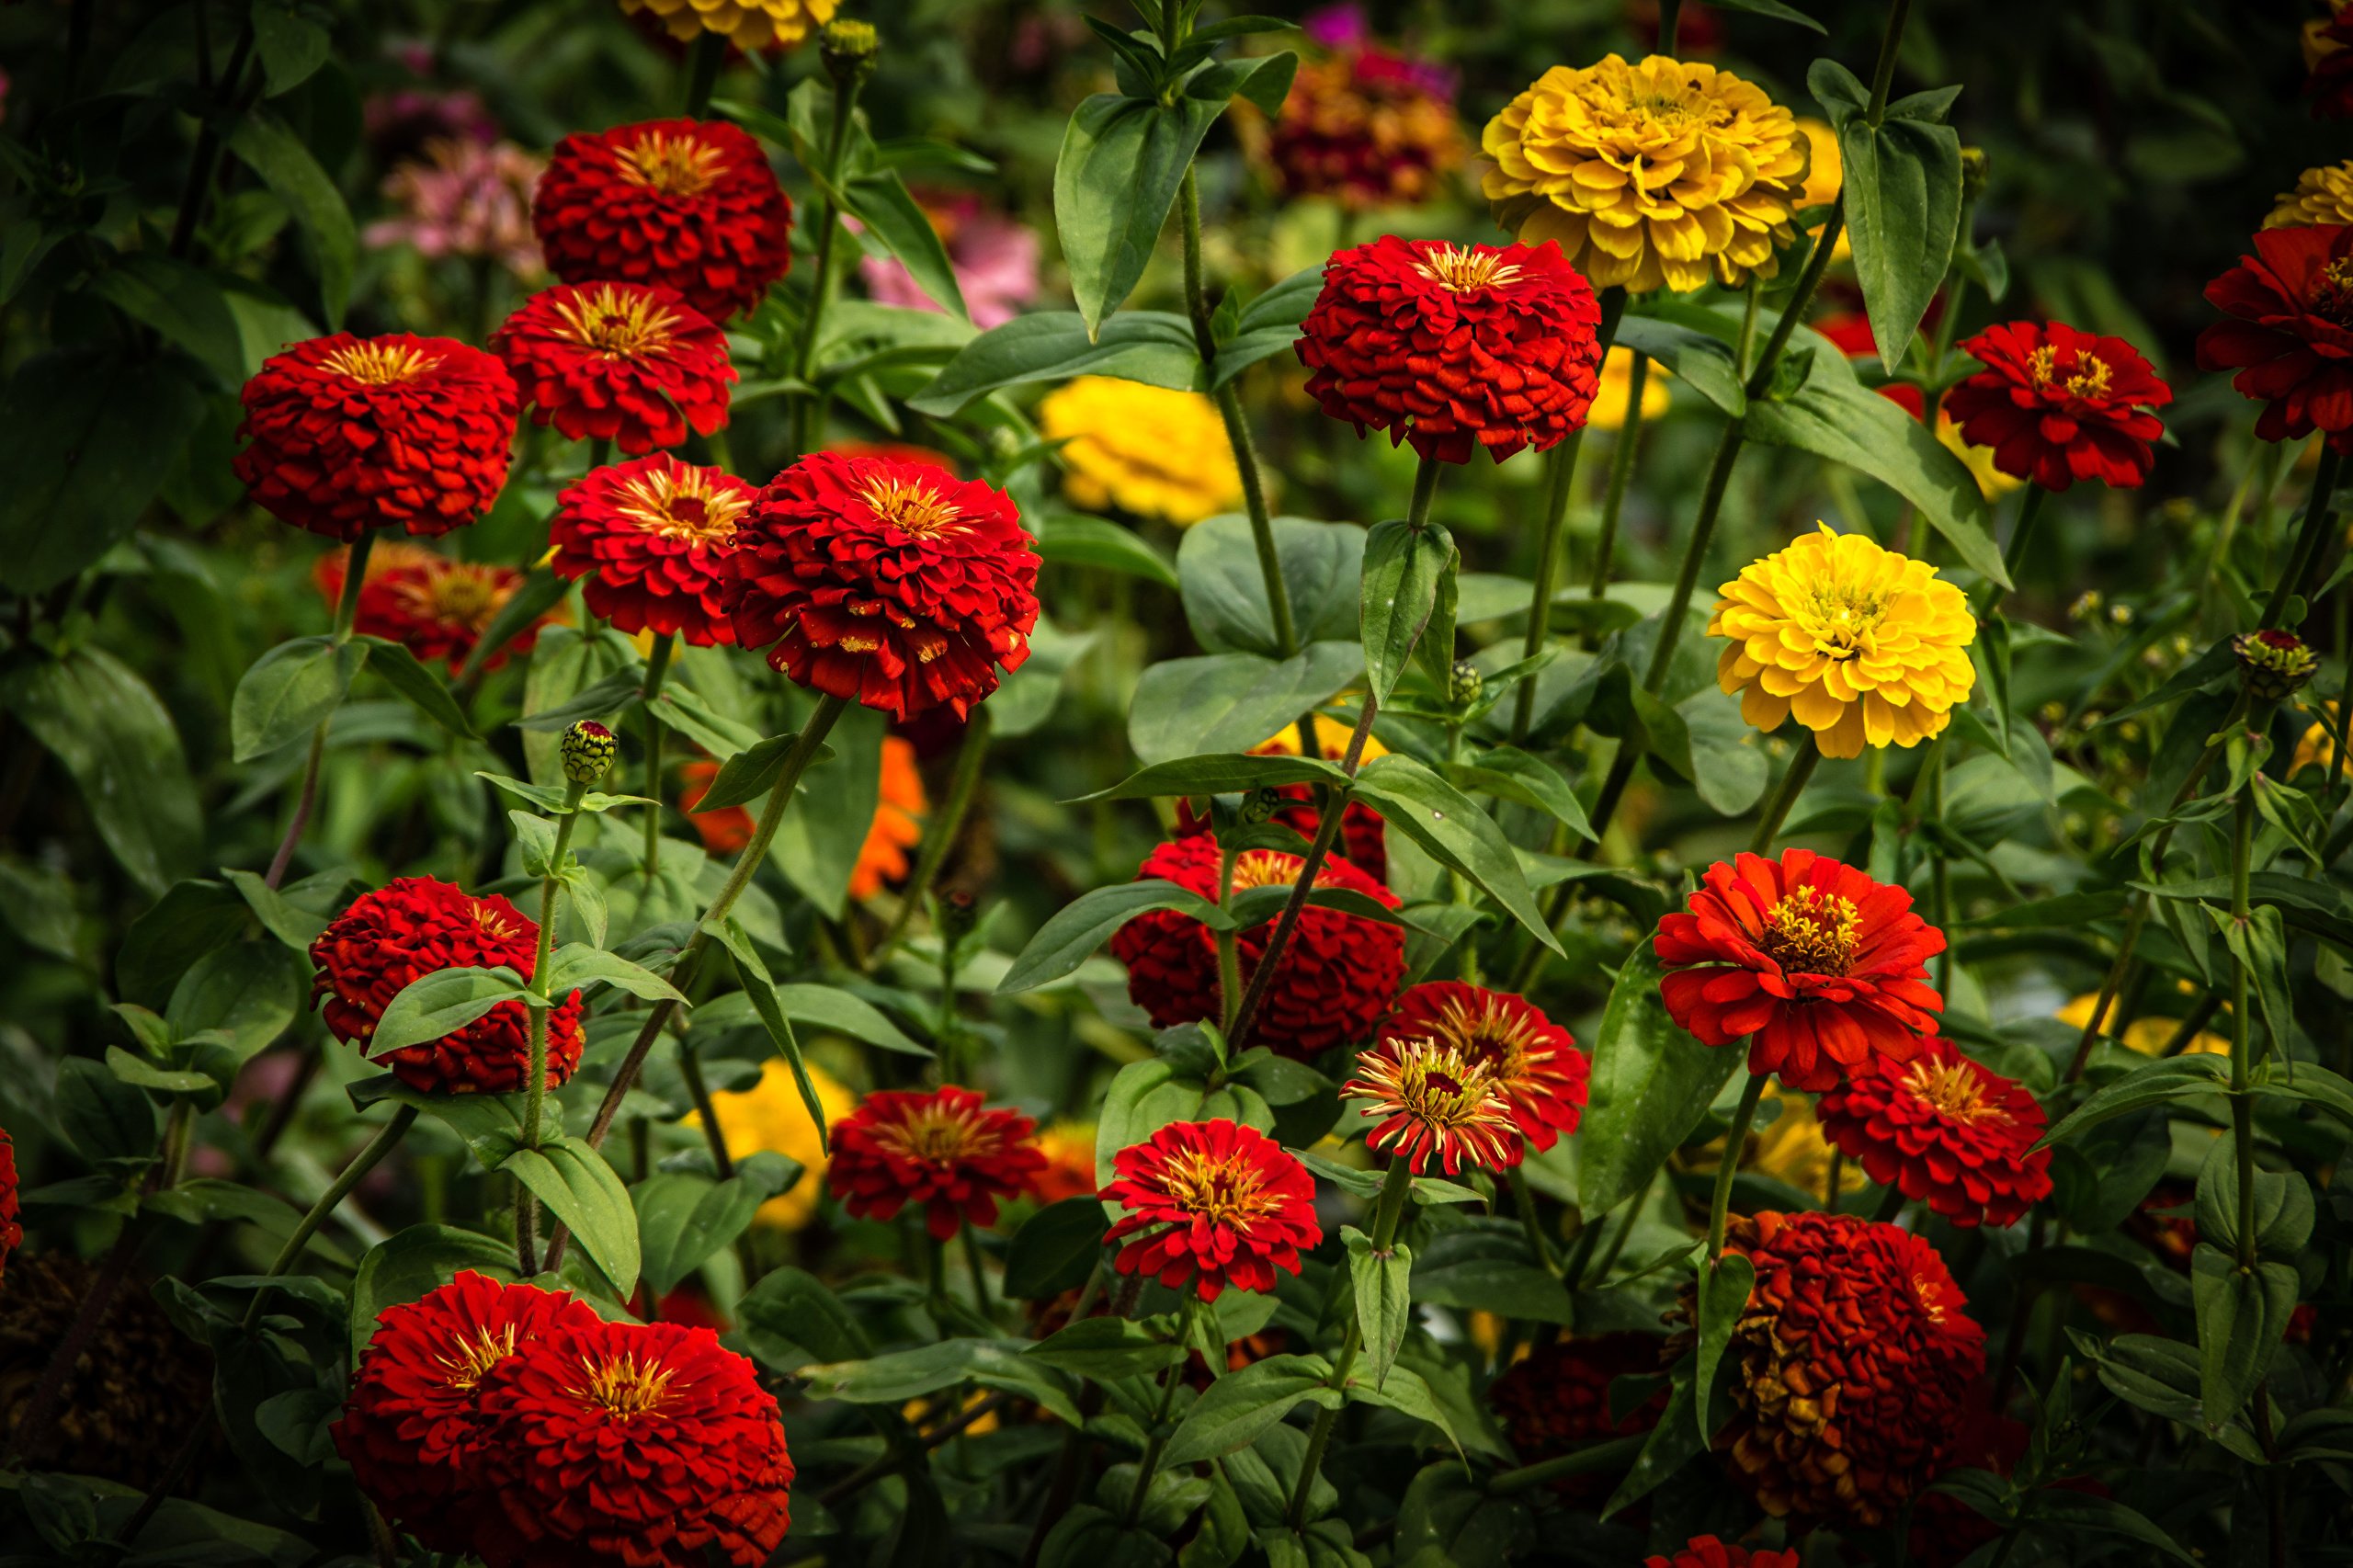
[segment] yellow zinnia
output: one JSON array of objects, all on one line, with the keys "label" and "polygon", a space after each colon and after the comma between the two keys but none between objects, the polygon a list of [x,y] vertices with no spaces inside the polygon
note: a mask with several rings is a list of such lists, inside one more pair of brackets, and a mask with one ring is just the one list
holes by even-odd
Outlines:
[{"label": "yellow zinnia", "polygon": [[[1614,346],[1604,359],[1597,391],[1592,402],[1589,423],[1592,426],[1611,432],[1624,428],[1631,403],[1631,382],[1635,356],[1630,348]],[[1666,412],[1672,401],[1665,383],[1668,374],[1665,365],[1654,361],[1645,375],[1640,414],[1645,423]]]},{"label": "yellow zinnia", "polygon": [[765,50],[772,46],[789,48],[801,42],[813,29],[834,18],[839,0],[620,0],[625,15],[650,10],[671,37],[685,42],[704,32],[722,35],[743,51]]},{"label": "yellow zinnia", "polygon": [[[2143,1015],[2127,1025],[2120,1039],[2126,1047],[2143,1055],[2155,1055],[2165,1049],[2180,1027],[2180,1019]],[[2054,1016],[2061,1022],[2079,1030],[2088,1023],[2098,999],[2097,993],[2086,993],[2075,997]],[[2229,1039],[2210,1030],[2201,1030],[2185,1046],[2183,1053],[2227,1055],[2233,1047]],[[2103,1023],[2112,1031],[2118,1010],[2113,1000]]]},{"label": "yellow zinnia", "polygon": [[1553,67],[1486,125],[1482,147],[1494,163],[1482,183],[1500,223],[1528,244],[1553,239],[1597,287],[1691,291],[1713,279],[1732,287],[1778,273],[1777,247],[1795,241],[1790,221],[1809,170],[1809,144],[1790,114],[1758,89],[1713,65],[1655,54],[1634,65],[1614,53],[1589,68]]},{"label": "yellow zinnia", "polygon": [[1243,501],[1241,479],[1222,421],[1211,399],[1193,392],[1161,388],[1108,377],[1081,376],[1049,394],[1038,406],[1041,434],[1050,441],[1061,441],[1060,458],[1066,471],[1063,492],[1074,504],[1092,511],[1113,507],[1185,526],[1234,508]]},{"label": "yellow zinnia", "polygon": [[1742,717],[1759,731],[1771,732],[1792,714],[1813,733],[1824,757],[1855,758],[1866,744],[1912,746],[1944,731],[1952,707],[1966,700],[1974,682],[1967,650],[1977,631],[1964,595],[1928,564],[1889,551],[1861,534],[1837,535],[1825,526],[1752,564],[1722,587],[1707,632],[1731,640],[1719,659],[1721,689],[1742,697]]},{"label": "yellow zinnia", "polygon": [[[794,1231],[807,1224],[814,1211],[827,1162],[789,1064],[779,1056],[765,1061],[759,1083],[745,1090],[712,1094],[712,1108],[732,1158],[760,1152],[779,1153],[800,1163],[805,1169],[791,1187],[763,1203],[754,1218],[756,1224]],[[856,1108],[856,1095],[812,1062],[808,1070],[829,1124],[838,1121]],[[689,1113],[684,1124],[699,1129],[699,1113]]]},{"label": "yellow zinnia", "polygon": [[2262,229],[2295,226],[2353,224],[2353,159],[2340,164],[2307,169],[2301,176],[2294,189],[2279,196],[2277,208],[2262,222]]},{"label": "yellow zinnia", "polygon": [[2300,739],[2285,777],[2291,779],[2309,766],[2329,770],[2334,765],[2336,734],[2340,721],[2336,701],[2323,701],[2316,706],[2321,717],[2307,728]]},{"label": "yellow zinnia", "polygon": [[1984,498],[1990,502],[1999,499],[2022,487],[2027,482],[2001,472],[1995,465],[1994,448],[1970,444],[1962,437],[1959,424],[1940,405],[1935,432],[1938,441],[1956,455],[1970,471]]}]

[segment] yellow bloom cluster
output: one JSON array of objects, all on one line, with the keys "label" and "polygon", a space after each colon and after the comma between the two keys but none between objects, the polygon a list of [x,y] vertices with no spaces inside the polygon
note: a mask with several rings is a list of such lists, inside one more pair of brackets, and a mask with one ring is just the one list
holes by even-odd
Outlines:
[{"label": "yellow bloom cluster", "polygon": [[1553,239],[1597,287],[1691,291],[1713,279],[1732,287],[1778,273],[1777,247],[1795,241],[1790,220],[1809,174],[1809,144],[1791,114],[1750,84],[1712,65],[1654,54],[1635,65],[1613,53],[1589,68],[1553,67],[1495,117],[1483,133],[1483,148],[1494,163],[1482,184],[1500,222],[1529,244]]},{"label": "yellow bloom cluster", "polygon": [[1038,405],[1040,432],[1048,441],[1060,441],[1065,494],[1074,504],[1089,510],[1120,509],[1185,526],[1237,507],[1243,499],[1241,479],[1222,421],[1211,400],[1196,392],[1155,387],[1108,377],[1080,376],[1050,394]]},{"label": "yellow bloom cluster", "polygon": [[620,0],[623,13],[651,12],[671,37],[686,42],[703,33],[721,34],[744,51],[792,47],[835,17],[840,0]]},{"label": "yellow bloom cluster", "polygon": [[1865,536],[1836,534],[1825,526],[1745,568],[1736,579],[1723,585],[1707,632],[1731,641],[1719,658],[1721,689],[1742,697],[1743,719],[1761,731],[1773,731],[1792,714],[1813,733],[1824,757],[1856,757],[1865,746],[1912,746],[1944,731],[1952,707],[1966,700],[1975,676],[1966,651],[1977,632],[1965,596],[1927,564],[1887,551]]},{"label": "yellow bloom cluster", "polygon": [[[2145,1015],[2132,1018],[2120,1038],[2126,1047],[2143,1055],[2155,1055],[2165,1050],[2180,1027],[2180,1019]],[[2054,1016],[2060,1022],[2079,1029],[2088,1023],[2098,1000],[2097,992],[2076,995]],[[2211,1030],[2200,1030],[2184,1048],[2184,1054],[2228,1055],[2233,1046],[2227,1038]],[[2111,1033],[2118,1015],[2118,1006],[2112,1002],[2103,1023]]]},{"label": "yellow bloom cluster", "polygon": [[2294,190],[2280,194],[2275,210],[2264,219],[2261,227],[2268,229],[2292,226],[2336,225],[2353,223],[2353,159],[2343,163],[2307,169],[2300,176]]},{"label": "yellow bloom cluster", "polygon": [[[739,1158],[759,1151],[780,1153],[800,1163],[805,1170],[791,1187],[763,1203],[754,1218],[756,1224],[794,1231],[807,1224],[814,1212],[827,1164],[814,1123],[810,1119],[790,1067],[780,1056],[764,1062],[760,1081],[746,1090],[714,1093],[711,1096],[713,1111],[732,1157]],[[813,1062],[808,1068],[829,1125],[841,1119],[856,1108],[857,1096]],[[699,1113],[689,1113],[685,1125],[700,1128]]]}]

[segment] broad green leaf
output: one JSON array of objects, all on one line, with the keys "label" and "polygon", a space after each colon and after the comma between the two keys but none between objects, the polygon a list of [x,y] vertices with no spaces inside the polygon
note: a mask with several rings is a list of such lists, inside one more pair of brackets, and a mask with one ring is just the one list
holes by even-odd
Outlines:
[{"label": "broad green leaf", "polygon": [[665,1296],[716,1253],[731,1245],[750,1224],[761,1205],[791,1185],[802,1174],[800,1165],[781,1155],[763,1151],[739,1162],[736,1175],[722,1182],[690,1172],[659,1172],[639,1184],[631,1194],[641,1242],[642,1277],[656,1299]]},{"label": "broad green leaf", "polygon": [[597,1151],[579,1138],[567,1136],[533,1149],[517,1148],[499,1166],[527,1186],[574,1234],[587,1256],[625,1300],[634,1290],[641,1267],[637,1219],[626,1187]]},{"label": "broad green leaf", "polygon": [[821,1152],[830,1153],[831,1130],[824,1103],[807,1066],[805,1057],[779,998],[771,973],[741,923],[732,915],[714,926],[707,924],[704,928],[716,935],[734,960],[739,979],[770,1038],[790,1070],[804,1108],[818,1134]]},{"label": "broad green leaf", "polygon": [[350,1305],[350,1326],[355,1351],[364,1351],[384,1310],[415,1301],[432,1290],[450,1282],[460,1271],[473,1271],[502,1280],[513,1278],[516,1258],[512,1243],[442,1224],[419,1224],[400,1231],[369,1250],[360,1261],[354,1279]]},{"label": "broad green leaf", "polygon": [[[1444,637],[1450,664],[1453,635],[1450,594],[1444,590],[1460,563],[1460,553],[1450,535],[1442,528],[1390,520],[1376,525],[1367,538],[1362,570],[1360,632],[1371,692],[1377,701],[1387,701],[1426,633]],[[1437,613],[1442,605],[1449,612],[1440,619]]]},{"label": "broad green leaf", "polygon": [[1747,402],[1731,347],[1713,335],[1687,325],[1629,312],[1619,323],[1616,343],[1661,363],[1728,415],[1737,417],[1746,412]]},{"label": "broad green leaf", "polygon": [[224,386],[233,387],[244,380],[244,358],[238,326],[225,301],[221,285],[201,269],[157,252],[140,251],[120,257],[91,278],[87,288],[124,312],[177,344],[213,372]]},{"label": "broad green leaf", "polygon": [[964,1381],[978,1353],[994,1348],[982,1340],[961,1337],[917,1348],[892,1352],[865,1359],[802,1368],[808,1399],[897,1405]]},{"label": "broad green leaf", "polygon": [[270,109],[256,106],[235,120],[226,143],[284,202],[310,244],[318,277],[323,316],[330,331],[340,328],[351,287],[358,248],[358,233],[345,200],[301,137]]},{"label": "broad green leaf", "polygon": [[58,1063],[54,1098],[58,1130],[83,1158],[96,1164],[130,1168],[142,1167],[155,1152],[157,1142],[154,1105],[145,1093],[119,1081],[103,1062],[74,1056]]},{"label": "broad green leaf", "polygon": [[1102,800],[1142,799],[1173,796],[1204,796],[1299,784],[1345,785],[1347,778],[1336,765],[1321,759],[1293,756],[1228,753],[1188,757],[1147,767],[1112,787],[1078,799],[1075,803]]},{"label": "broad green leaf", "polygon": [[1108,376],[1175,390],[1204,391],[1205,378],[1189,322],[1183,316],[1159,312],[1122,312],[1103,322],[1099,335],[1090,336],[1087,323],[1076,312],[1042,312],[1021,315],[980,335],[947,363],[926,389],[908,401],[916,412],[938,417],[953,416],[971,400],[1007,387],[1040,381],[1061,381],[1082,375]]},{"label": "broad green leaf", "polygon": [[1262,744],[1362,675],[1362,650],[1354,642],[1317,642],[1281,663],[1252,653],[1238,653],[1161,661],[1147,667],[1137,681],[1130,710],[1129,742],[1139,758],[1150,764],[1209,753],[1244,752]]},{"label": "broad green leaf", "polygon": [[[1072,1373],[1099,1379],[1150,1376],[1185,1358],[1186,1347],[1175,1342],[1156,1338],[1139,1323],[1120,1317],[1094,1317],[1073,1323],[1026,1351],[1027,1358]],[[1093,1204],[1088,1199],[1073,1199],[1065,1202]]]},{"label": "broad green leaf", "polygon": [[905,1055],[929,1058],[933,1051],[910,1038],[875,1006],[849,992],[813,983],[776,985],[775,994],[783,1015],[791,1019]]},{"label": "broad green leaf", "polygon": [[870,1353],[871,1345],[857,1314],[820,1280],[798,1267],[783,1267],[765,1274],[739,1301],[737,1312],[750,1353],[771,1369],[791,1373],[813,1360],[841,1362],[860,1359]]},{"label": "broad green leaf", "polygon": [[686,1002],[685,996],[667,981],[619,956],[582,943],[567,943],[551,956],[548,972],[541,978],[543,994],[552,999],[595,983],[602,983],[643,999]]},{"label": "broad green leaf", "polygon": [[880,798],[882,744],[887,720],[879,710],[854,705],[842,714],[831,733],[824,756],[810,764],[774,838],[769,858],[794,888],[830,920],[844,917],[848,890]]},{"label": "broad green leaf", "polygon": [[969,317],[956,275],[938,231],[894,170],[871,167],[847,179],[842,189],[847,210],[862,226],[861,244],[870,240],[902,264],[916,285],[939,307],[956,318]]},{"label": "broad green leaf", "polygon": [[78,786],[101,838],[126,872],[150,893],[161,894],[195,866],[203,836],[195,789],[180,740],[168,713],[149,686],[125,664],[98,646],[85,643],[62,659],[38,658],[20,664],[0,687],[7,709],[40,744],[57,757]]},{"label": "broad green leaf", "polygon": [[[799,739],[797,733],[768,738],[728,758],[693,809],[696,815],[745,803],[767,796],[784,769],[786,757]],[[832,755],[830,747],[821,747],[818,761]]]},{"label": "broad green leaf", "polygon": [[502,966],[494,968],[452,968],[429,972],[410,983],[388,1003],[367,1046],[368,1053],[379,1055],[423,1042],[438,1040],[464,1027],[506,1002],[531,994],[515,970]]},{"label": "broad green leaf", "polygon": [[1833,62],[1822,61],[1810,72],[1807,83],[1836,130],[1842,169],[1840,199],[1855,268],[1881,364],[1902,365],[1927,307],[1945,279],[1958,228],[1961,193],[1958,133],[1941,122],[1952,93],[1923,93],[1886,106],[1880,124],[1870,124],[1861,83]]},{"label": "broad green leaf", "polygon": [[1721,1362],[1730,1344],[1732,1333],[1750,1298],[1756,1277],[1754,1265],[1746,1256],[1728,1252],[1711,1263],[1702,1258],[1698,1289],[1698,1323],[1693,1406],[1699,1424],[1698,1434],[1703,1443],[1713,1436],[1709,1426],[1712,1396]]},{"label": "broad green leaf", "polygon": [[1210,378],[1212,389],[1222,386],[1253,364],[1290,350],[1299,338],[1301,324],[1322,290],[1324,268],[1319,265],[1295,273],[1249,301],[1241,310],[1231,335],[1221,338]]},{"label": "broad green leaf", "polygon": [[2231,1072],[2226,1059],[2200,1053],[2160,1060],[2136,1067],[2123,1077],[2099,1089],[2037,1142],[2037,1149],[2061,1142],[2110,1119],[2178,1099],[2219,1093]]},{"label": "broad green leaf", "polygon": [[1508,839],[1475,802],[1413,757],[1392,752],[1365,766],[1357,776],[1354,795],[1377,808],[1390,828],[1412,839],[1443,865],[1460,872],[1507,911],[1549,949],[1558,953],[1560,946],[1534,903]]},{"label": "broad green leaf", "polygon": [[1149,879],[1095,890],[1062,908],[1033,935],[996,988],[1001,995],[1034,989],[1071,974],[1121,926],[1136,916],[1153,910],[1167,909],[1189,915],[1218,930],[1232,926],[1232,920],[1215,903],[1175,883],[1157,879]]},{"label": "broad green leaf", "polygon": [[248,870],[227,869],[222,874],[233,886],[266,929],[294,951],[304,954],[330,923],[327,917],[296,904],[280,892],[269,887],[263,878]]},{"label": "broad green leaf", "polygon": [[1303,1400],[1328,1408],[1339,1407],[1343,1395],[1325,1385],[1332,1368],[1319,1357],[1285,1354],[1270,1357],[1220,1379],[1196,1401],[1170,1437],[1162,1457],[1165,1465],[1182,1466],[1231,1454],[1249,1446]]},{"label": "broad green leaf", "polygon": [[[1116,1074],[1098,1111],[1096,1143],[1097,1183],[1099,1190],[1116,1179],[1115,1158],[1119,1152],[1141,1142],[1172,1121],[1194,1119],[1200,1108],[1203,1090],[1199,1081],[1178,1077],[1166,1059],[1154,1057],[1128,1063]],[[1115,1220],[1124,1212],[1115,1199],[1102,1199],[1099,1203],[1108,1218]]]},{"label": "broad green leaf", "polygon": [[369,646],[369,666],[407,701],[449,733],[463,739],[478,739],[465,713],[440,676],[424,665],[405,645],[378,637],[362,636],[353,640]]},{"label": "broad green leaf", "polygon": [[255,51],[263,66],[266,97],[275,98],[303,84],[327,61],[331,40],[327,28],[290,0],[252,0],[249,17]]},{"label": "broad green leaf", "polygon": [[309,735],[339,707],[355,676],[370,657],[372,639],[338,642],[327,635],[297,638],[270,649],[249,668],[238,685],[230,714],[233,760],[246,763]]},{"label": "broad green leaf", "polygon": [[1584,1213],[1596,1219],[1646,1188],[1666,1157],[1696,1127],[1724,1084],[1743,1063],[1739,1047],[1706,1047],[1672,1021],[1660,994],[1661,969],[1648,941],[1639,942],[1619,971],[1593,1042],[1589,1097],[1578,1140],[1578,1199]]},{"label": "broad green leaf", "polygon": [[2228,1421],[2241,1410],[2263,1379],[2295,1310],[2300,1291],[2296,1270],[2284,1263],[2260,1260],[2252,1270],[2241,1270],[2232,1256],[2210,1243],[2200,1242],[2192,1253],[2191,1285],[2197,1317],[2203,1417],[2211,1428]]},{"label": "broad green leaf", "polygon": [[[1267,590],[1267,577],[1249,517],[1227,513],[1188,527],[1178,547],[1177,566],[1187,619],[1202,649],[1211,653],[1244,652],[1279,656]],[[1269,519],[1269,530],[1300,643],[1356,640],[1359,633],[1361,585],[1368,531],[1354,525],[1280,516]]]},{"label": "broad green leaf", "polygon": [[1064,1199],[1036,1210],[1015,1233],[1006,1250],[1003,1290],[1008,1296],[1029,1300],[1048,1300],[1082,1286],[1101,1257],[1108,1223],[1102,1203],[1089,1194]]},{"label": "broad green leaf", "polygon": [[1627,1475],[1601,1511],[1605,1520],[1658,1487],[1683,1466],[1707,1450],[1694,1412],[1694,1369],[1688,1358],[1675,1368],[1667,1404]]},{"label": "broad green leaf", "polygon": [[1065,513],[1050,513],[1039,521],[1035,549],[1043,561],[1104,568],[1143,578],[1170,589],[1180,585],[1176,571],[1159,551],[1127,527],[1108,519]]},{"label": "broad green leaf", "polygon": [[1347,1252],[1360,1337],[1376,1392],[1386,1382],[1404,1335],[1414,1318],[1410,1285],[1413,1257],[1410,1248],[1397,1242],[1387,1254],[1376,1252],[1369,1236],[1354,1227],[1343,1227],[1342,1237]]}]

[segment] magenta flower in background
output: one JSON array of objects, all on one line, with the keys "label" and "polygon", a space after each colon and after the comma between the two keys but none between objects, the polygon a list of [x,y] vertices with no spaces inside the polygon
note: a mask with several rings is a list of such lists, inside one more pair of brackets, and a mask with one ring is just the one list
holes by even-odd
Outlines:
[{"label": "magenta flower in background", "polygon": [[373,247],[410,244],[426,257],[494,257],[519,278],[534,278],[545,271],[529,217],[531,197],[545,163],[512,143],[443,138],[428,142],[423,158],[400,164],[386,179],[383,193],[399,206],[399,212],[368,226],[363,238]]},{"label": "magenta flower in background", "polygon": [[[1039,292],[1040,242],[1026,226],[986,209],[977,196],[963,192],[918,194],[919,201],[941,236],[973,324],[983,331],[1005,323],[1036,300]],[[925,311],[940,309],[916,284],[903,264],[893,257],[862,257],[859,270],[871,299],[885,304]]]}]

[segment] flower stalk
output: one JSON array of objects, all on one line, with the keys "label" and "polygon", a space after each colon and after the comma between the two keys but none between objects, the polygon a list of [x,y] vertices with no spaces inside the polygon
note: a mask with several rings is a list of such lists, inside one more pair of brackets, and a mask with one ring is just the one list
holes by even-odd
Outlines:
[{"label": "flower stalk", "polygon": [[[1406,1159],[1392,1156],[1378,1196],[1370,1241],[1374,1255],[1385,1256],[1392,1251],[1414,1179]],[[1287,1516],[1287,1523],[1294,1532],[1303,1528],[1307,1506],[1338,1414],[1338,1405],[1319,1407]],[[1335,1391],[1345,1391],[1361,1345],[1360,1319],[1352,1312],[1342,1345],[1324,1386]]]},{"label": "flower stalk", "polygon": [[1706,1254],[1710,1267],[1721,1257],[1727,1230],[1731,1199],[1736,1173],[1769,1075],[1751,1072],[1727,1131],[1725,1146],[1711,1197]]},{"label": "flower stalk", "polygon": [[[275,1280],[287,1273],[324,1222],[375,1166],[399,1143],[419,1114],[416,1107],[401,1103],[376,1134],[347,1165],[299,1222],[265,1273],[265,1280]],[[241,1324],[248,1331],[257,1324],[271,1288],[267,1283],[256,1290]]]}]

